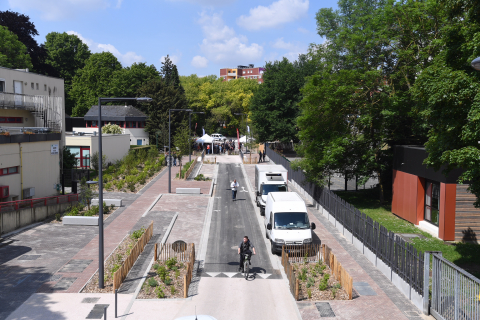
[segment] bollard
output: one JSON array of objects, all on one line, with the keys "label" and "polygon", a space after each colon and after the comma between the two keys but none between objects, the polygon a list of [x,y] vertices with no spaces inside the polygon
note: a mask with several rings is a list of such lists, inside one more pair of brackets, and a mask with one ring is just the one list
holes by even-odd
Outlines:
[{"label": "bollard", "polygon": [[104,320],[108,319],[107,318],[107,307],[104,307]]},{"label": "bollard", "polygon": [[118,289],[115,289],[115,318],[117,318],[117,297]]},{"label": "bollard", "polygon": [[154,261],[158,260],[157,259],[157,243],[155,243],[154,250]]}]

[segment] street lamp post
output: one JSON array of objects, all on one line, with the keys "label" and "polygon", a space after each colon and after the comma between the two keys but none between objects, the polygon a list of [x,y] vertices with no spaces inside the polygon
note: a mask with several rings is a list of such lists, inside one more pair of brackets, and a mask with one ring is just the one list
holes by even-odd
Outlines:
[{"label": "street lamp post", "polygon": [[[190,137],[191,135],[191,114],[205,114],[205,112],[190,112],[189,115],[189,123]],[[189,163],[191,160],[191,156],[192,150],[189,150]],[[191,146],[191,142],[190,140],[190,144]]]},{"label": "street lamp post", "polygon": [[192,110],[190,109],[169,109],[169,151],[168,160],[170,161],[166,162],[169,163],[168,168],[168,193],[171,193],[171,164],[172,166],[170,159],[171,155],[171,111],[183,111],[192,112]]},{"label": "street lamp post", "polygon": [[[248,119],[248,114],[244,113],[233,113],[236,115],[241,115],[242,117],[242,121],[243,123],[243,119],[244,117],[242,116],[246,115],[247,117],[247,121]],[[246,143],[248,142],[247,131],[247,124],[245,121],[245,129],[246,129],[245,133],[246,139]],[[240,141],[239,142],[240,144]]]},{"label": "street lamp post", "polygon": [[99,173],[98,187],[99,189],[99,268],[98,272],[99,278],[98,284],[99,288],[104,289],[104,246],[103,223],[103,186],[102,163],[102,135],[101,106],[102,102],[132,101],[147,102],[151,101],[152,99],[147,97],[135,98],[106,98],[98,97],[98,126],[99,130],[98,139],[98,143],[99,165],[98,163]]}]

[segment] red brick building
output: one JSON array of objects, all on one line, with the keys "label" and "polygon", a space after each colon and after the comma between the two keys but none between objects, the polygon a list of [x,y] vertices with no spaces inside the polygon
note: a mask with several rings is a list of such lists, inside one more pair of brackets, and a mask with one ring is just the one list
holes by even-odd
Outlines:
[{"label": "red brick building", "polygon": [[252,63],[247,66],[238,65],[237,68],[224,68],[220,69],[220,76],[224,81],[228,81],[242,78],[251,79],[255,79],[260,84],[264,82],[263,78],[263,74],[265,69],[260,67],[255,67]]}]

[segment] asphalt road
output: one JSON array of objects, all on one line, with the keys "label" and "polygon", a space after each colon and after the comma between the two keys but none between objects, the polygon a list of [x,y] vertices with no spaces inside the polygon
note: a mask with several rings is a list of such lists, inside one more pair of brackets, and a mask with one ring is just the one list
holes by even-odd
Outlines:
[{"label": "asphalt road", "polygon": [[[255,246],[256,251],[256,255],[252,255],[252,259],[251,272],[259,274],[273,274],[278,273],[273,270],[270,260],[268,251],[263,243],[264,232],[258,224],[256,214],[252,203],[250,199],[251,195],[248,192],[246,186],[246,177],[243,176],[240,164],[219,164],[215,197],[214,201],[212,219],[208,242],[206,257],[203,272],[226,272],[233,273],[238,272],[239,264],[238,247],[246,234]],[[235,178],[240,186],[238,189],[236,201],[232,201],[232,193],[230,188],[230,184]]]}]

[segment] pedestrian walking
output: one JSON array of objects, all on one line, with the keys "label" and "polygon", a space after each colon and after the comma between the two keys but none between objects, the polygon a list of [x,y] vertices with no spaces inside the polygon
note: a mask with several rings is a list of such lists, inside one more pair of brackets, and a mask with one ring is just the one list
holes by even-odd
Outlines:
[{"label": "pedestrian walking", "polygon": [[259,158],[258,163],[262,162],[262,153],[259,149],[258,155],[259,153]]},{"label": "pedestrian walking", "polygon": [[175,151],[173,154],[173,166],[176,166],[177,159],[177,155]]},{"label": "pedestrian walking", "polygon": [[265,162],[266,152],[264,148],[263,153],[263,158],[262,162]]},{"label": "pedestrian walking", "polygon": [[210,146],[211,145],[207,144],[207,154],[211,153],[210,152]]},{"label": "pedestrian walking", "polygon": [[236,201],[237,188],[239,187],[239,183],[238,183],[235,178],[234,180],[231,184],[232,196],[232,201]]}]

